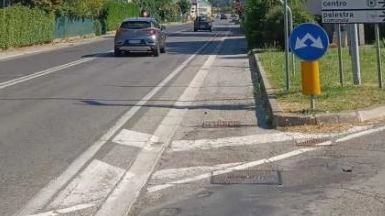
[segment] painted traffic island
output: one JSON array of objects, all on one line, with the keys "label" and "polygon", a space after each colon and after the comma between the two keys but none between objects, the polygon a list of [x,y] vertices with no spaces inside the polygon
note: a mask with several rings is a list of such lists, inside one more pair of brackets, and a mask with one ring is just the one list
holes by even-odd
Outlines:
[{"label": "painted traffic island", "polygon": [[[301,75],[301,62],[297,58],[295,66],[296,70],[290,72],[289,89],[287,89],[285,77],[285,56],[282,51],[274,50],[256,50],[251,57],[252,66],[254,64],[255,79],[259,92],[264,99],[266,109],[270,114],[273,127],[308,125],[337,124],[355,124],[370,121],[377,121],[385,118],[385,91],[379,87],[379,83],[377,74],[376,55],[376,50],[374,46],[367,45],[360,47],[361,56],[360,60],[361,64],[361,77],[362,81],[361,85],[357,85],[353,84],[352,64],[350,60],[349,51],[348,47],[342,48],[343,63],[344,67],[342,84],[339,72],[338,50],[331,48],[328,50],[323,58],[319,60],[319,76],[321,93],[315,96],[315,106],[311,109],[309,101],[309,95],[303,93],[303,75]],[[381,50],[381,56],[385,56],[385,52]],[[309,42],[303,43],[311,46],[312,42]],[[318,37],[313,37],[316,41]]]}]

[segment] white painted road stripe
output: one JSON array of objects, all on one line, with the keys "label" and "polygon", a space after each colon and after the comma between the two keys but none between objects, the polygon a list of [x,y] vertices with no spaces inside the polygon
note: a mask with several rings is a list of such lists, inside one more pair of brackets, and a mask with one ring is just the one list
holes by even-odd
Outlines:
[{"label": "white painted road stripe", "polygon": [[[232,168],[222,169],[224,170],[215,171],[211,174],[212,173],[207,173],[193,177],[171,182],[166,184],[159,185],[153,186],[148,188],[147,191],[151,193],[166,189],[175,185],[187,183],[201,180],[209,178],[212,175],[217,175],[232,172],[236,170],[240,170],[249,168],[264,164],[289,158],[308,152],[313,151],[320,148],[303,148],[284,154],[280,155],[270,158],[247,163]],[[330,141],[323,142],[316,145],[318,147],[329,146],[336,143],[340,143],[354,139],[360,137],[369,135],[378,132],[385,130],[385,126],[382,127],[370,129],[352,134],[339,139],[334,142]],[[176,172],[178,171],[173,171]]]},{"label": "white painted road stripe", "polygon": [[378,132],[383,131],[385,130],[385,126],[382,127],[376,128],[375,128],[360,132],[350,135],[347,136],[340,139],[336,140],[336,142],[343,142],[351,140],[355,138],[356,138],[372,134]]},{"label": "white painted road stripe", "polygon": [[[158,137],[163,144],[149,151],[143,149],[138,155],[132,166],[119,184],[108,198],[104,204],[97,213],[96,216],[111,216],[109,215],[120,216],[127,215],[140,193],[142,189],[146,184],[149,178],[165,149],[170,142],[177,128],[182,120],[187,109],[171,109],[161,123],[153,135]],[[208,72],[208,69],[214,61],[216,55],[209,56],[209,58],[198,72],[175,104],[174,106],[180,106],[181,102],[180,101],[190,101],[188,102],[182,102],[191,105],[193,100],[199,92],[200,88],[197,86],[201,86]],[[223,45],[224,37],[215,49],[214,53],[218,53]]]},{"label": "white painted road stripe", "polygon": [[212,172],[213,171],[220,170],[232,167],[243,164],[240,162],[237,163],[219,164],[212,166],[198,166],[182,168],[168,169],[166,169],[160,170],[152,174],[151,179],[151,180],[160,181],[170,180],[174,179],[187,178],[187,177],[196,175],[198,173]]},{"label": "white painted road stripe", "polygon": [[277,142],[292,141],[296,139],[304,139],[327,138],[331,135],[310,135],[295,133],[291,133],[275,132],[273,133],[268,133],[237,137],[230,137],[214,139],[190,140],[180,140],[174,141],[171,145],[171,150],[176,152],[180,151],[203,150],[216,148],[237,146],[252,145],[271,143]]},{"label": "white painted road stripe", "polygon": [[31,215],[29,216],[58,216],[60,214],[68,214],[73,212],[78,211],[85,209],[90,208],[96,205],[93,203],[89,203],[87,204],[82,204],[78,205],[63,209],[56,210],[54,211],[50,211],[48,212]]},{"label": "white painted road stripe", "polygon": [[32,214],[39,209],[46,205],[59,190],[71,180],[82,168],[88,161],[92,159],[97,152],[116,132],[120,130],[122,126],[136,114],[144,104],[145,104],[154,96],[176,76],[196,57],[198,53],[202,52],[212,41],[208,41],[186,60],[177,68],[172,72],[143,98],[138,102],[117,121],[102,137],[91,146],[75,160],[71,164],[60,176],[53,180],[46,186],[42,189],[15,215],[19,216],[23,216]]},{"label": "white painted road stripe", "polygon": [[326,134],[307,134],[295,132],[275,132],[271,133],[267,132],[263,134],[259,134],[246,136],[234,137],[230,137],[213,139],[191,140],[181,140],[173,141],[171,145],[171,150],[176,152],[181,151],[204,150],[209,149],[225,147],[233,147],[247,145],[251,145],[264,144],[278,142],[292,141],[296,140],[298,141],[316,139],[331,139],[342,135],[346,135],[351,133],[358,134],[356,133],[369,128],[367,127],[357,126],[359,127],[354,127],[349,130],[345,132],[340,134],[336,133]]},{"label": "white painted road stripe", "polygon": [[88,58],[86,59],[82,59],[75,61],[62,65],[51,68],[22,77],[8,81],[1,83],[0,84],[0,89],[3,89],[7,87],[13,86],[20,83],[24,82],[40,77],[57,72],[74,66],[79,65],[83,63],[89,62],[95,59],[96,58]]},{"label": "white painted road stripe", "polygon": [[150,142],[154,143],[158,142],[158,138],[157,138],[152,135],[133,131],[124,129],[120,131],[120,133],[111,141],[117,144],[135,147],[140,148],[144,148],[147,143]]},{"label": "white painted road stripe", "polygon": [[229,173],[237,170],[241,170],[273,162],[278,161],[289,158],[308,152],[316,150],[318,148],[302,148],[297,150],[296,150],[280,155],[265,159],[263,159],[251,162],[245,163],[241,165],[235,166],[231,168],[223,169],[224,170],[215,171],[212,173],[207,173],[203,174],[193,177],[171,182],[166,184],[149,187],[147,191],[151,193],[171,187],[175,185],[188,183],[192,182],[206,179],[213,175],[218,175],[226,173]]},{"label": "white painted road stripe", "polygon": [[86,169],[85,169],[62,190],[51,203],[48,207],[48,209],[60,209],[78,205],[84,203],[91,201],[99,201],[104,200],[113,189],[120,180],[126,171],[123,169],[119,168],[98,160],[93,160]]}]

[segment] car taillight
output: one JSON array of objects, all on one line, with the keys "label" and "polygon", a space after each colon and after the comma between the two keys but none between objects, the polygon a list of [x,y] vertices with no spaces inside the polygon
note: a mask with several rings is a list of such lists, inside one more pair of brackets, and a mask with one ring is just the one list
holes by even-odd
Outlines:
[{"label": "car taillight", "polygon": [[146,30],[142,30],[148,35],[155,35],[156,34],[156,30],[154,29],[144,29]]}]

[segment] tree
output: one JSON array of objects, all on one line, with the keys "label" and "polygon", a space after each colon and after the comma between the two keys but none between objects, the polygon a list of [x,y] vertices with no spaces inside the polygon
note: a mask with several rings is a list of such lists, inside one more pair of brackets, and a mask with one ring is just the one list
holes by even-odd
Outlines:
[{"label": "tree", "polygon": [[[279,1],[275,0],[248,0],[246,6],[244,21],[245,30],[248,41],[249,48],[263,47],[270,46],[274,46],[283,47],[284,42],[283,25],[283,8]],[[297,24],[314,20],[314,18],[306,9],[304,5],[304,0],[292,0],[290,6],[292,7],[294,20],[295,24]]]},{"label": "tree", "polygon": [[179,0],[177,3],[177,4],[179,7],[182,14],[184,15],[188,12],[190,11],[191,5],[189,1],[187,0]]}]

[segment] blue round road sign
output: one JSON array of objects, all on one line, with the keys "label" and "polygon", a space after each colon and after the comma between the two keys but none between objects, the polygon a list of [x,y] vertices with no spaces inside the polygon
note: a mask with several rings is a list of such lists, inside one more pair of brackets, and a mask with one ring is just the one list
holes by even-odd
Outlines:
[{"label": "blue round road sign", "polygon": [[290,37],[290,47],[293,53],[301,59],[308,61],[314,61],[322,57],[326,52],[328,48],[329,44],[329,40],[328,36],[326,32],[323,28],[318,25],[310,23],[306,23],[300,25],[294,29]]}]

